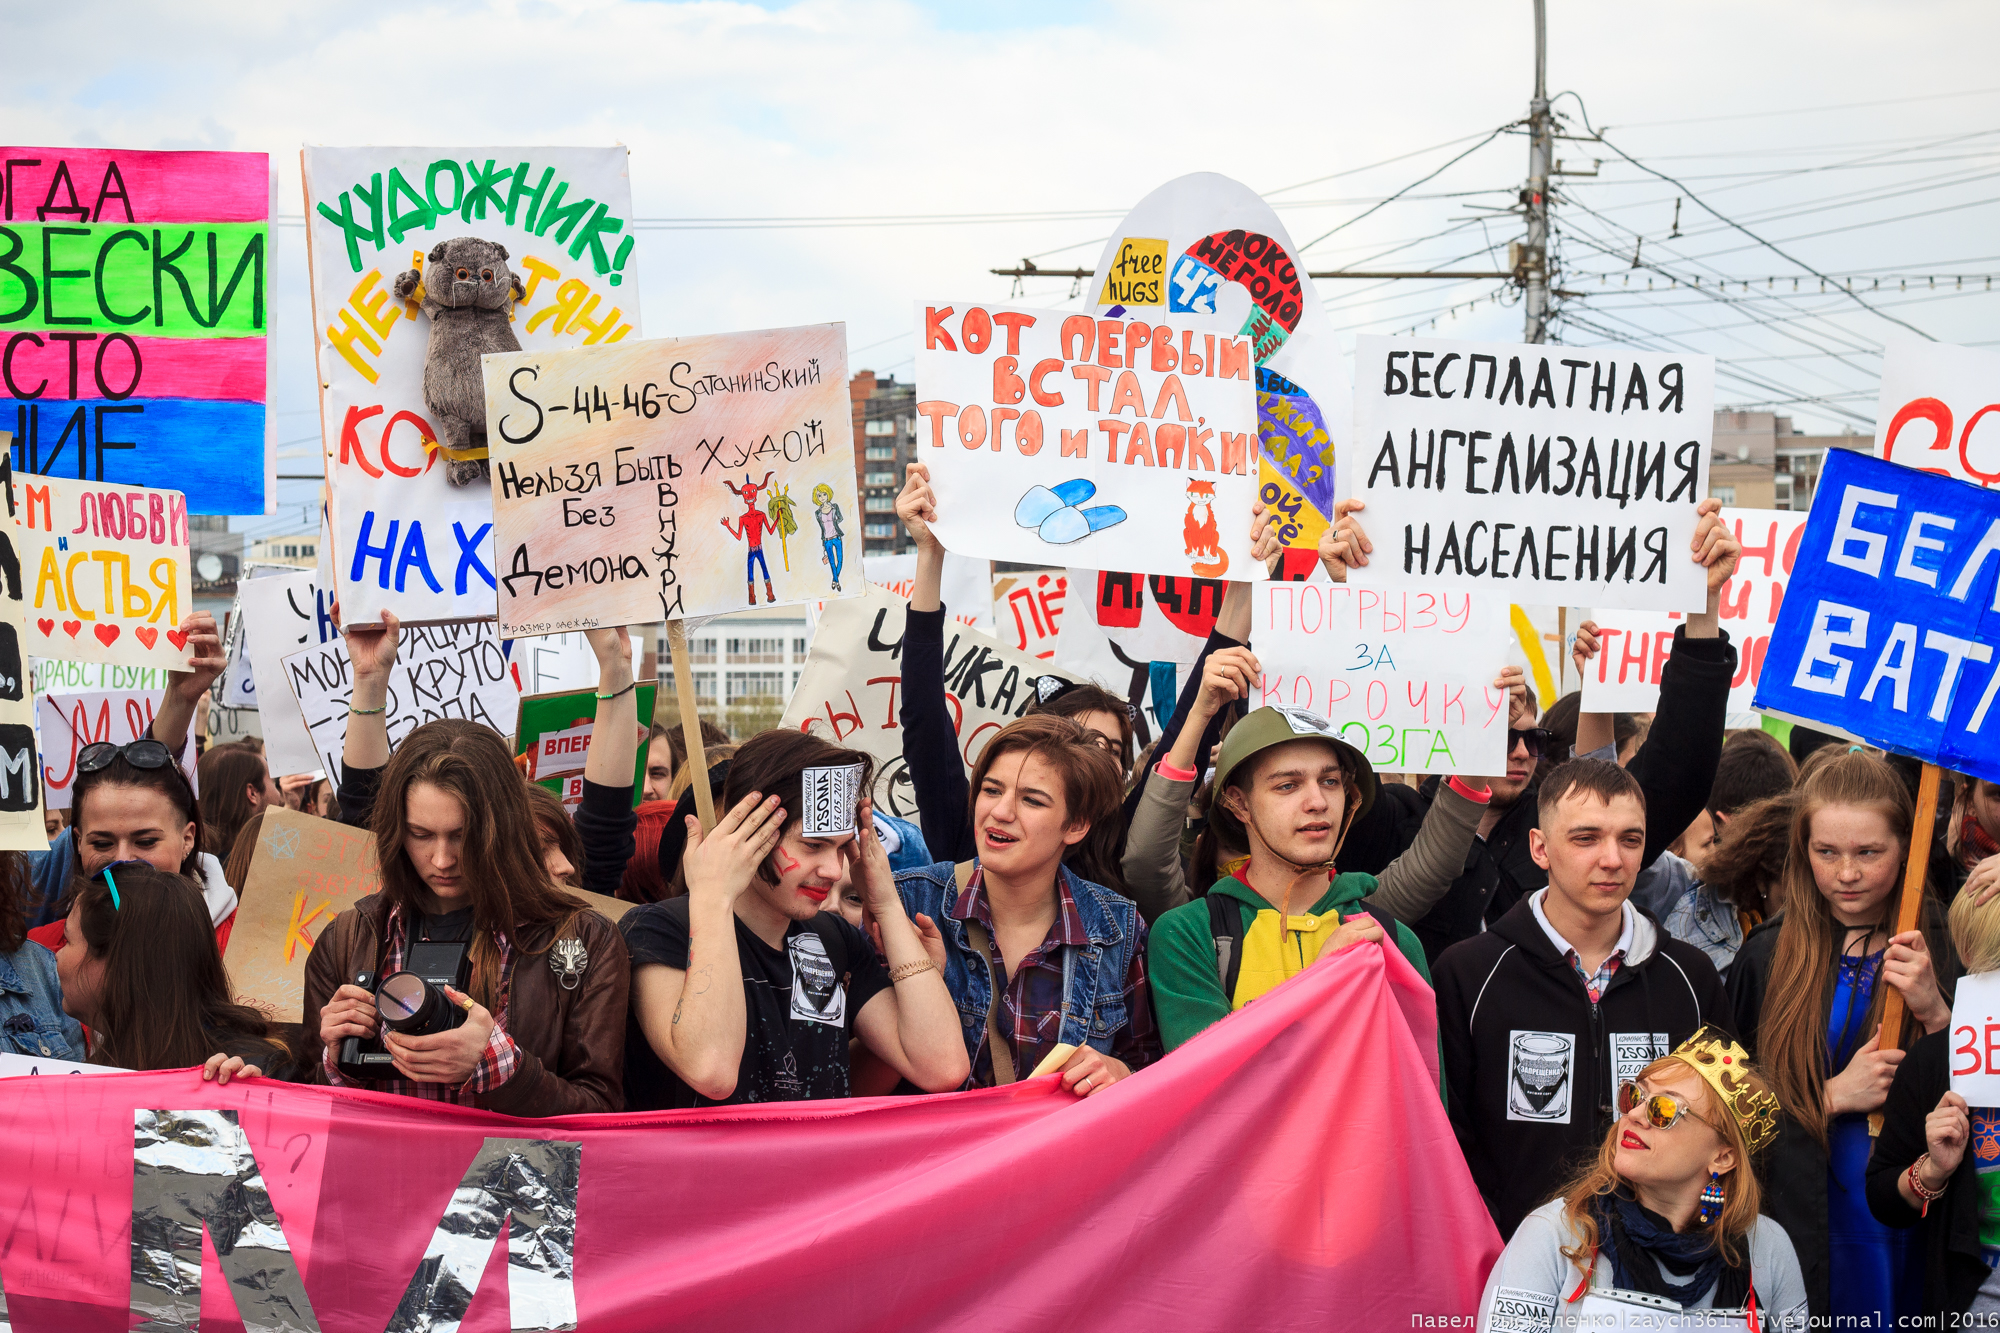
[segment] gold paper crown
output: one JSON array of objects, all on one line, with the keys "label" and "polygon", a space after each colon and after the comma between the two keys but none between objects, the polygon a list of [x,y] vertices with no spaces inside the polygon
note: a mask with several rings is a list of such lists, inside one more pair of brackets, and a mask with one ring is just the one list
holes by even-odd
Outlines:
[{"label": "gold paper crown", "polygon": [[1750,1061],[1743,1047],[1713,1028],[1705,1025],[1669,1055],[1691,1067],[1705,1080],[1736,1121],[1749,1150],[1755,1153],[1769,1144],[1778,1135],[1779,1103],[1772,1093],[1754,1088],[1744,1077]]}]

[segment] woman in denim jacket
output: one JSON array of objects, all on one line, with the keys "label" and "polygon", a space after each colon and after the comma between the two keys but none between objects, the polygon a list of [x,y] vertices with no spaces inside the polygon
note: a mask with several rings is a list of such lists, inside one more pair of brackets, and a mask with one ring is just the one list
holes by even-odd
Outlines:
[{"label": "woman in denim jacket", "polygon": [[0,1053],[81,1062],[86,1058],[82,1028],[64,1012],[54,953],[26,938],[26,897],[29,887],[23,855],[17,852],[0,853]]},{"label": "woman in denim jacket", "polygon": [[945,978],[959,1012],[971,1064],[967,1087],[991,1086],[1030,1076],[1060,1044],[1077,1048],[1060,1066],[1065,1086],[1082,1096],[1090,1096],[1159,1056],[1161,1048],[1144,973],[1145,925],[1132,901],[1065,868],[1064,853],[1100,825],[1119,818],[1120,781],[1116,762],[1079,724],[1067,718],[1035,714],[1011,724],[990,739],[971,775],[970,817],[977,856],[959,865],[946,861],[896,874],[907,911],[934,920],[943,937]]}]

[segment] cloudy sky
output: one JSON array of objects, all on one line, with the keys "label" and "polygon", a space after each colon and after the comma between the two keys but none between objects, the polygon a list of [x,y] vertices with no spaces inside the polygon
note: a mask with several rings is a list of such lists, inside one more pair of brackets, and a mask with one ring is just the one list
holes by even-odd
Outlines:
[{"label": "cloudy sky", "polygon": [[[1306,250],[1315,267],[1504,267],[1527,145],[1517,132],[1479,141],[1524,115],[1533,77],[1531,0],[1418,4],[1093,2],[990,5],[814,0],[796,3],[239,4],[194,0],[173,7],[79,3],[9,8],[10,62],[0,101],[10,143],[268,151],[279,169],[281,226],[273,308],[281,472],[318,470],[298,162],[300,144],[625,144],[630,147],[644,331],[655,335],[844,319],[855,366],[908,375],[913,298],[1006,295],[1011,283],[986,271],[1033,255],[1042,266],[1090,265],[1115,218],[1158,183],[1192,170],[1222,171],[1267,194],[1301,244],[1341,226],[1399,190],[1408,193]],[[1809,430],[1870,429],[1881,340],[1901,321],[1949,342],[2000,338],[1985,275],[2000,272],[2000,68],[1991,67],[2000,7],[1943,0],[1687,0],[1671,5],[1549,0],[1549,82],[1574,134],[1589,120],[1615,146],[1566,141],[1557,155],[1596,178],[1570,179],[1556,215],[1565,274],[1564,342],[1687,346],[1721,358],[1718,405],[1780,406]],[[1341,337],[1416,328],[1442,336],[1519,338],[1522,315],[1505,283],[1319,283]],[[1858,282],[1870,306],[1818,292],[1811,270]],[[1023,293],[1033,304],[1066,302],[1071,284],[1044,279]],[[302,505],[313,487],[293,482],[281,497]]]}]

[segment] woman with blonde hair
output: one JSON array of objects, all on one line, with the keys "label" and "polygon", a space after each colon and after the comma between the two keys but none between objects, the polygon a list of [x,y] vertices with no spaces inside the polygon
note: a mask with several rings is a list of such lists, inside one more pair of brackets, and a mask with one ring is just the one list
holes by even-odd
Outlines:
[{"label": "woman with blonde hair", "polygon": [[[1923,1309],[1934,1327],[1973,1326],[2000,1316],[2000,1171],[2000,1107],[1974,1107],[1950,1088],[1953,1051],[1948,1031],[1919,1038],[1897,1070],[1883,1109],[1884,1123],[1867,1170],[1867,1199],[1874,1216],[1887,1227],[1914,1229],[1923,1253]],[[1947,913],[1951,939],[1968,975],[2000,972],[2000,903],[1961,893]],[[1965,1321],[1967,1312],[1984,1316],[1984,1321]]]},{"label": "woman with blonde hair", "polygon": [[[1868,1209],[1865,1179],[1871,1147],[1867,1116],[1881,1109],[1903,1054],[1918,1038],[1949,1025],[1951,989],[1958,970],[1941,911],[1927,900],[1920,929],[1894,934],[1894,917],[1911,835],[1913,805],[1908,789],[1886,761],[1853,749],[1809,762],[1797,798],[1781,892],[1783,911],[1751,933],[1730,973],[1729,989],[1738,1031],[1767,1074],[1785,1115],[1765,1172],[1773,1217],[1785,1227],[1797,1250],[1815,1317],[1914,1315],[1921,1297],[1921,1271],[1908,1234],[1882,1226]],[[1886,1043],[1880,1030],[1888,988],[1902,994],[1903,1030]]]},{"label": "woman with blonde hair", "polygon": [[1762,1196],[1750,1159],[1777,1134],[1778,1102],[1738,1045],[1706,1026],[1666,1057],[1653,1061],[1619,1089],[1620,1114],[1595,1159],[1559,1196],[1525,1217],[1489,1276],[1478,1315],[1480,1330],[1535,1326],[1624,1327],[1617,1315],[1699,1310],[1756,1312],[1754,1327],[1804,1327],[1806,1298],[1797,1258],[1783,1228],[1759,1212]]}]

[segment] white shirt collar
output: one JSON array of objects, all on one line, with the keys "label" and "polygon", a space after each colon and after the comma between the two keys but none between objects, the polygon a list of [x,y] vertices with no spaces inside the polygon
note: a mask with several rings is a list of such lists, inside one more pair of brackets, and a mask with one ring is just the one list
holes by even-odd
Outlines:
[{"label": "white shirt collar", "polygon": [[[1530,905],[1535,919],[1561,955],[1566,956],[1571,953],[1580,953],[1558,933],[1545,914],[1543,901],[1549,891],[1545,886],[1530,897]],[[1634,946],[1637,927],[1637,913],[1628,900],[1621,905],[1621,932],[1610,956],[1629,956]]]}]

